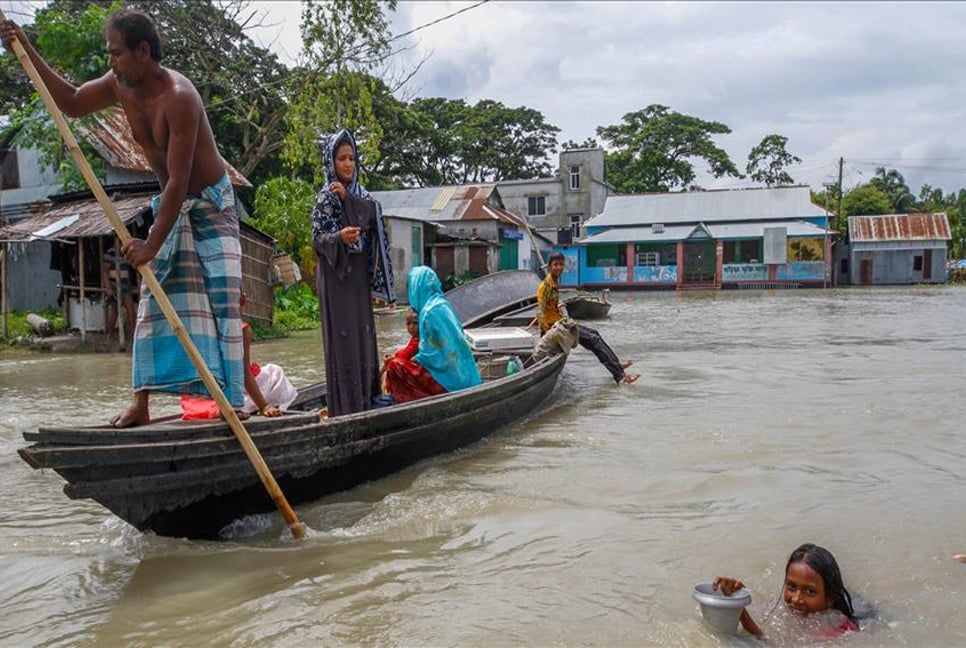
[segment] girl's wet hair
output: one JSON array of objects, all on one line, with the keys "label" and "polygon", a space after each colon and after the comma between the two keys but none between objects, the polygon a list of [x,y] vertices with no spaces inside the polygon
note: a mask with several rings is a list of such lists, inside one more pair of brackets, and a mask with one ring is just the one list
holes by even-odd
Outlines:
[{"label": "girl's wet hair", "polygon": [[856,621],[851,595],[845,587],[839,566],[830,551],[823,547],[809,543],[804,543],[792,552],[786,565],[786,575],[790,564],[804,562],[823,578],[826,595],[830,601],[830,607],[839,610],[851,620]]}]

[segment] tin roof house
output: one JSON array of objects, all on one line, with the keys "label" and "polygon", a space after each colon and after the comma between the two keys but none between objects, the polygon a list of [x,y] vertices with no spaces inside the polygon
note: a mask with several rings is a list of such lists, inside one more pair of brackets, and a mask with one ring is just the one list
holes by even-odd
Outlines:
[{"label": "tin roof house", "polygon": [[901,214],[848,217],[848,240],[839,262],[841,282],[861,285],[943,283],[947,281],[947,246],[952,237],[946,213],[913,213]]},{"label": "tin roof house", "polygon": [[797,287],[829,285],[831,239],[836,233],[828,228],[829,213],[812,203],[808,186],[609,196],[602,213],[586,222],[587,235],[570,246],[559,246],[569,260],[561,283],[568,286],[673,289],[707,289],[765,287]]},{"label": "tin roof house", "polygon": [[[423,263],[432,266],[445,284],[452,284],[455,279],[469,275],[478,276],[506,269],[528,269],[534,267],[532,256],[533,243],[524,219],[506,210],[499,192],[494,184],[475,184],[372,192],[372,196],[380,202],[391,229],[393,219],[408,219],[409,223],[423,223],[423,253],[420,262],[414,250],[411,258],[415,261],[396,270],[397,279],[406,274],[411,266]],[[403,243],[394,237],[392,244],[394,248]]]}]

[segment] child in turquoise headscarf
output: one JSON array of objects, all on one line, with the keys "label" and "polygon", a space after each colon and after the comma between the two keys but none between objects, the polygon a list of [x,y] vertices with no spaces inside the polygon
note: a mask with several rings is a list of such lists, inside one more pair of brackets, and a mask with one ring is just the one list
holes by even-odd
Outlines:
[{"label": "child in turquoise headscarf", "polygon": [[[397,367],[398,371],[387,371],[387,387],[397,402],[403,402],[440,393],[457,391],[482,384],[482,380],[470,347],[465,338],[462,326],[451,306],[443,295],[441,284],[435,272],[427,266],[415,266],[408,274],[408,295],[411,308],[418,314],[419,339],[418,350],[412,361],[415,367]],[[421,380],[422,369],[427,372],[432,381]]]}]

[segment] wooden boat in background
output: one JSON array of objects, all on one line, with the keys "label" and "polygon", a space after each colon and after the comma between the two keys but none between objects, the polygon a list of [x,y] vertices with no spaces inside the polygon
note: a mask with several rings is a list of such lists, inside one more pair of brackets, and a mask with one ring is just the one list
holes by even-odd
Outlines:
[{"label": "wooden boat in background", "polygon": [[578,320],[587,320],[602,319],[607,317],[611,308],[611,304],[607,299],[607,290],[605,290],[600,297],[592,295],[580,294],[563,300],[567,310],[568,315],[572,318]]},{"label": "wooden boat in background", "polygon": [[[17,452],[34,469],[52,469],[67,482],[63,489],[69,498],[91,498],[137,528],[167,536],[215,539],[227,524],[246,515],[275,511],[275,507],[228,425],[222,421],[186,421],[169,417],[143,426],[120,430],[107,426],[49,426],[23,435],[30,444]],[[303,389],[285,416],[273,418],[252,417],[244,425],[291,505],[301,504],[392,473],[421,460],[465,446],[499,430],[502,426],[534,414],[553,390],[567,357],[563,354],[534,363],[521,354],[525,358],[523,369],[508,376],[495,372],[497,377],[473,388],[416,401],[329,419],[320,417],[319,410],[326,405],[324,383]],[[479,301],[491,311],[499,310],[490,301]]]},{"label": "wooden boat in background", "polygon": [[507,312],[535,303],[537,291],[541,280],[532,270],[509,270],[486,275],[446,292],[445,296],[466,328],[481,326],[490,322],[496,317]]}]

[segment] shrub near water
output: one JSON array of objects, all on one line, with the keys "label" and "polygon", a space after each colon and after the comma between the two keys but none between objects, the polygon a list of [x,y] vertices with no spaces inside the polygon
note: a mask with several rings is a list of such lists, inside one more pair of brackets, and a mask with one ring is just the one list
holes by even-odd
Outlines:
[{"label": "shrub near water", "polygon": [[[33,337],[37,335],[33,328],[27,320],[27,316],[31,313],[26,311],[23,312],[12,312],[8,314],[8,334],[7,338],[0,337],[0,341],[4,341],[11,344],[15,343],[18,338],[29,337]],[[65,333],[67,329],[62,310],[56,309],[47,309],[35,313],[49,321],[53,327],[55,335]]]},{"label": "shrub near water", "polygon": [[308,330],[318,327],[320,322],[319,304],[316,294],[306,283],[299,282],[290,286],[279,288],[275,293],[275,305],[273,324],[275,328],[284,331]]}]

